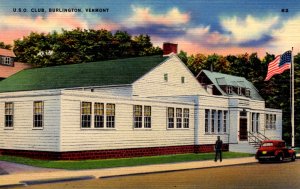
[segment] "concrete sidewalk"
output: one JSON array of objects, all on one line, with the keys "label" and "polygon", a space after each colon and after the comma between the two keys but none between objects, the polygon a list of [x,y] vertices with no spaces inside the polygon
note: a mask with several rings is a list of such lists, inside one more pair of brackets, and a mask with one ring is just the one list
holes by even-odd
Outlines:
[{"label": "concrete sidewalk", "polygon": [[161,164],[153,165],[149,165],[129,167],[112,168],[106,169],[82,170],[78,171],[56,170],[46,170],[43,173],[40,169],[38,172],[21,172],[5,175],[0,176],[0,187],[21,185],[32,184],[38,184],[52,182],[81,180],[85,179],[96,178],[103,178],[120,176],[129,175],[144,174],[175,171],[197,169],[218,167],[254,163],[258,161],[253,157],[246,157],[244,158],[239,158],[225,159],[221,162],[214,162],[213,160],[205,161],[198,161],[178,163]]}]

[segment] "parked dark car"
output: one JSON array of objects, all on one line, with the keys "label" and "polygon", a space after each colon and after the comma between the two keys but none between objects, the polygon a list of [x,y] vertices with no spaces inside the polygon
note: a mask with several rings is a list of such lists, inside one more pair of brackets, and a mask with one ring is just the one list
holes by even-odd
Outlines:
[{"label": "parked dark car", "polygon": [[288,160],[295,161],[296,157],[296,153],[295,150],[287,148],[284,140],[266,140],[264,141],[263,141],[260,147],[257,151],[255,156],[258,161],[261,162],[269,160],[273,160],[278,161]]}]

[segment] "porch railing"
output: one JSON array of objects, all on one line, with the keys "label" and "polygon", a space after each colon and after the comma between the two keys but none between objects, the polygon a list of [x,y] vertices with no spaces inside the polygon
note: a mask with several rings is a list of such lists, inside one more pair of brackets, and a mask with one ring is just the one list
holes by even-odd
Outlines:
[{"label": "porch railing", "polygon": [[267,140],[269,140],[269,138],[262,134],[263,133],[257,132],[254,134],[253,132],[249,132],[248,130],[248,140],[249,144],[255,147],[255,148],[259,148],[260,144],[261,146],[262,141]]}]

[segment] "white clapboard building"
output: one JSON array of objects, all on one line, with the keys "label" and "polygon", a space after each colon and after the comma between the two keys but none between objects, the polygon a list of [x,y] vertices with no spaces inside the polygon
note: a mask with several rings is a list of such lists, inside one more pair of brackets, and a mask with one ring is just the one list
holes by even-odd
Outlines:
[{"label": "white clapboard building", "polygon": [[[213,150],[216,137],[220,136],[224,143],[224,150],[244,152],[254,152],[256,143],[266,138],[273,139],[282,139],[282,114],[281,110],[265,108],[265,103],[254,86],[244,78],[203,70],[195,77],[173,52],[167,56],[153,56],[123,59],[24,70],[0,82],[0,150],[2,154],[16,155],[46,159],[80,159],[130,157],[167,154],[209,152]],[[178,47],[173,44],[165,43],[165,49],[172,51]]]}]

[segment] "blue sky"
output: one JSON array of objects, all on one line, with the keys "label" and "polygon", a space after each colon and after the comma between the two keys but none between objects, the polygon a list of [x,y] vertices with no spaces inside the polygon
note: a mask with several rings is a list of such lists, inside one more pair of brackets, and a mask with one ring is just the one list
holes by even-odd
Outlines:
[{"label": "blue sky", "polygon": [[[127,30],[131,35],[144,34],[149,34],[155,46],[161,46],[166,41],[178,43],[180,49],[186,51],[190,54],[200,53],[209,54],[216,53],[225,55],[229,54],[233,54],[258,52],[259,55],[264,56],[266,52],[279,54],[294,47],[296,52],[300,52],[300,2],[295,0],[276,0],[252,1],[248,0],[236,1],[231,0],[223,1],[219,0],[213,1],[206,0],[200,1],[192,0],[188,1],[170,0],[137,1],[133,0],[98,1],[94,0],[84,1],[80,0],[66,1],[61,0],[41,2],[37,0],[0,0],[0,41],[12,44],[12,41],[27,35],[32,31],[49,33],[47,32],[59,31],[63,28],[69,30],[79,27],[83,29],[107,29],[112,31],[121,30]],[[84,11],[80,13],[50,13],[48,8],[80,8]],[[96,13],[85,12],[84,8],[109,8],[108,12]],[[46,12],[31,12],[32,7],[34,9],[43,8]],[[14,8],[26,9],[26,12],[13,12]],[[288,9],[288,12],[282,12],[281,9]]]}]

